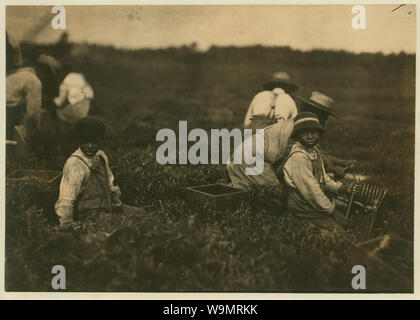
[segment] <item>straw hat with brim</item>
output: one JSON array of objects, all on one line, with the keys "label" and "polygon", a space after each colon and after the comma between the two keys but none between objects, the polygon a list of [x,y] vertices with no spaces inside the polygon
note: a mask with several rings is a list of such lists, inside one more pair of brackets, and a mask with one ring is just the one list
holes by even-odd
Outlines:
[{"label": "straw hat with brim", "polygon": [[325,131],[323,126],[321,125],[319,120],[316,114],[309,112],[302,112],[297,115],[294,121],[294,126],[293,130],[292,137],[296,137],[296,134],[300,131],[306,129],[315,129],[319,130],[321,134]]},{"label": "straw hat with brim", "polygon": [[339,117],[335,115],[332,111],[332,106],[334,102],[334,99],[322,93],[317,91],[313,91],[310,98],[306,99],[301,97],[296,98],[298,99],[304,103],[305,103],[319,110],[323,111],[336,118],[339,119]]},{"label": "straw hat with brim", "polygon": [[265,83],[262,86],[264,90],[268,90],[270,91],[276,88],[280,88],[284,89],[287,93],[289,93],[297,91],[298,87],[298,86],[290,81],[290,75],[286,72],[278,72],[273,74],[272,79],[272,80]]}]

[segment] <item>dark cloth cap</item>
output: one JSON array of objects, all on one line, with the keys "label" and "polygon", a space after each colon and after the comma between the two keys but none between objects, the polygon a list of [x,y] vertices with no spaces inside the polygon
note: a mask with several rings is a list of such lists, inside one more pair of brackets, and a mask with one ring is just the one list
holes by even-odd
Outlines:
[{"label": "dark cloth cap", "polygon": [[93,117],[88,116],[83,118],[76,123],[74,131],[75,132],[75,136],[79,143],[84,143],[91,142],[99,140],[103,140],[105,136],[106,128],[102,121]]},{"label": "dark cloth cap", "polygon": [[321,135],[325,131],[323,126],[320,123],[319,119],[317,115],[311,112],[300,112],[296,117],[294,121],[294,126],[293,130],[292,137],[296,138],[296,133],[303,129],[318,129],[321,133]]}]

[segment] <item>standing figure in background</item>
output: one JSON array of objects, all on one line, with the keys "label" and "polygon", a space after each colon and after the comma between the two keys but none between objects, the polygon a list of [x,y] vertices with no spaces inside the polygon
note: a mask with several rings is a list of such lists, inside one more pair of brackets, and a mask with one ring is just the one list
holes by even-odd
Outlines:
[{"label": "standing figure in background", "polygon": [[79,72],[76,72],[74,68],[71,68],[72,71],[67,74],[60,85],[59,88],[58,96],[54,98],[54,103],[56,107],[56,113],[58,129],[58,136],[61,141],[60,146],[65,149],[69,146],[69,141],[73,139],[72,134],[75,124],[81,119],[85,117],[89,114],[92,99],[94,98],[94,92],[91,86],[87,81],[84,74]]},{"label": "standing figure in background", "polygon": [[35,145],[37,141],[37,137],[41,129],[41,122],[43,110],[41,105],[42,97],[42,84],[35,71],[32,67],[22,67],[22,57],[19,43],[13,39],[6,32],[6,139],[10,141],[14,139],[14,133],[15,127],[23,123],[22,129],[22,134],[29,145]]},{"label": "standing figure in background", "polygon": [[89,112],[91,100],[94,98],[94,93],[92,87],[86,80],[83,74],[79,73],[71,72],[64,79],[59,88],[59,95],[54,100],[54,102],[57,107],[57,115],[62,121],[73,124],[82,118],[87,116]]},{"label": "standing figure in background", "polygon": [[294,119],[299,111],[294,101],[290,96],[289,93],[295,92],[298,88],[298,86],[290,81],[290,75],[285,72],[278,72],[273,74],[273,79],[270,81],[263,84],[263,88],[264,90],[255,95],[251,102],[244,120],[244,128],[261,129],[277,122],[283,119]]}]

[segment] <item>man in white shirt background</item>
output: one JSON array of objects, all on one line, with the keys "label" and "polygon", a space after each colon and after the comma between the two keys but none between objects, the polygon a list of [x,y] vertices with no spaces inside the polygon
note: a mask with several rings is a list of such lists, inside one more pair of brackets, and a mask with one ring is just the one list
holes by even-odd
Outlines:
[{"label": "man in white shirt background", "polygon": [[254,96],[248,109],[244,122],[244,128],[261,129],[277,122],[281,119],[288,120],[293,120],[296,116],[298,112],[297,106],[289,94],[297,90],[298,86],[290,81],[290,75],[286,72],[281,71],[274,73],[271,80],[263,84],[263,90]]}]

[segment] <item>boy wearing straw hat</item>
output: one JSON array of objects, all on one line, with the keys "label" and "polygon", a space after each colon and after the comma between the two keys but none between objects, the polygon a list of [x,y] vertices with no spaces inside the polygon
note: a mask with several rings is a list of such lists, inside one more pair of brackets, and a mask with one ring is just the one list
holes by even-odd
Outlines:
[{"label": "boy wearing straw hat", "polygon": [[284,180],[289,190],[288,195],[287,204],[290,212],[301,218],[307,219],[322,229],[331,230],[344,231],[342,228],[347,222],[342,214],[336,210],[333,197],[339,193],[350,193],[354,183],[345,184],[334,181],[326,174],[322,157],[322,153],[318,145],[319,140],[324,131],[319,119],[314,113],[306,112],[302,112],[295,118],[292,136],[296,141],[283,167]]}]

